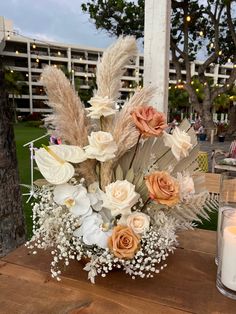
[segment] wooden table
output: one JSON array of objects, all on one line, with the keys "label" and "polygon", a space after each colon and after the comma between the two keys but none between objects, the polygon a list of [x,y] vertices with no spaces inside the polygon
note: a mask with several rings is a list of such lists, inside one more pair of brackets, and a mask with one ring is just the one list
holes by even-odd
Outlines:
[{"label": "wooden table", "polygon": [[18,248],[0,261],[0,313],[9,314],[21,313],[30,314],[53,314],[68,313],[72,314],[81,313],[101,314],[120,313],[144,313],[149,314],[160,313],[236,313],[236,302],[221,295],[215,287],[216,273],[216,267],[214,262],[215,252],[215,231],[196,230],[186,232],[180,235],[180,246],[169,259],[167,268],[153,279],[139,279],[133,280],[120,271],[115,271],[105,278],[98,278],[94,286],[87,281],[87,272],[83,271],[81,265],[77,262],[73,263],[64,274],[60,283],[50,278],[49,267],[50,255],[46,252],[41,252],[37,255],[29,255],[25,247]]}]

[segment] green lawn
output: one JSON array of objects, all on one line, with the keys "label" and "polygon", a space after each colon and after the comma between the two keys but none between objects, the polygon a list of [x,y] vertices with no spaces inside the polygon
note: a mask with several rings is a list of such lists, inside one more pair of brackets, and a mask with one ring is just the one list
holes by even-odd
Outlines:
[{"label": "green lawn", "polygon": [[[15,134],[17,150],[18,162],[19,166],[20,178],[22,184],[30,184],[30,152],[28,147],[23,147],[24,144],[45,134],[45,129],[31,126],[30,127],[28,123],[24,123],[20,122],[15,127]],[[27,226],[27,234],[29,238],[32,234],[32,229],[31,208],[31,201],[27,205],[26,201],[28,197],[23,195],[23,203],[26,220]],[[212,230],[216,230],[217,222],[217,213],[215,212],[210,214],[210,221],[203,221],[203,224],[199,225],[199,228],[207,229]],[[39,147],[43,144],[48,144],[48,137],[38,141],[34,146]],[[41,177],[39,171],[34,171],[34,179]],[[28,189],[22,187],[22,193],[28,192]]]},{"label": "green lawn", "polygon": [[[21,122],[15,125],[15,137],[17,150],[18,164],[20,179],[21,183],[29,185],[30,183],[30,152],[28,147],[23,147],[24,144],[45,134],[46,130],[42,128],[35,127],[29,126],[29,123],[25,122]],[[26,203],[28,196],[23,196],[22,198],[25,215],[27,227],[27,233],[28,239],[32,234],[32,230],[31,207],[32,202]],[[48,137],[38,141],[34,146],[39,147],[43,144],[48,144]],[[34,171],[35,179],[41,177],[39,171]],[[26,193],[30,190],[22,186],[22,193]]]}]

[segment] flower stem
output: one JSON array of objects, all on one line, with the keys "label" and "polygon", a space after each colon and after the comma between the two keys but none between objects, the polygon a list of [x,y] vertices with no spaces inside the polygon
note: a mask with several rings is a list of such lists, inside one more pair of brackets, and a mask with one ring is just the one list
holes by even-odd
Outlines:
[{"label": "flower stem", "polygon": [[146,201],[144,203],[141,209],[141,211],[143,211],[151,199],[149,196]]},{"label": "flower stem", "polygon": [[131,169],[132,166],[137,152],[138,147],[141,137],[142,134],[140,133],[136,144],[134,153],[132,159],[130,163],[129,169]]}]

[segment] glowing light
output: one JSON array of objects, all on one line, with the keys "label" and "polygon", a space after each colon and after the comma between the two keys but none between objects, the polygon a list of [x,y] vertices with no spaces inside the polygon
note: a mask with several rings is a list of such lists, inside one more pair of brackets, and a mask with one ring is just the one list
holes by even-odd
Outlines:
[{"label": "glowing light", "polygon": [[10,35],[8,34],[7,36],[7,40],[10,40]]},{"label": "glowing light", "polygon": [[12,70],[9,72],[13,73],[15,71]]},{"label": "glowing light", "polygon": [[59,50],[57,54],[60,56],[61,54],[61,52]]},{"label": "glowing light", "polygon": [[179,79],[178,82],[181,82],[181,79]]},{"label": "glowing light", "polygon": [[71,72],[74,73],[74,69],[72,69]]},{"label": "glowing light", "polygon": [[227,87],[230,87],[230,84],[227,84]]},{"label": "glowing light", "polygon": [[129,87],[132,87],[132,84],[130,84]]},{"label": "glowing light", "polygon": [[169,86],[169,91],[171,88],[171,86]]},{"label": "glowing light", "polygon": [[194,81],[191,81],[191,85],[195,84],[194,83]]},{"label": "glowing light", "polygon": [[28,73],[26,73],[26,77],[28,77]]},{"label": "glowing light", "polygon": [[236,64],[235,63],[233,67],[236,68]]},{"label": "glowing light", "polygon": [[196,92],[199,92],[199,89],[197,87]]},{"label": "glowing light", "polygon": [[32,46],[33,49],[36,49],[36,45],[34,43]]},{"label": "glowing light", "polygon": [[218,51],[220,52],[217,54],[222,55],[222,51]]},{"label": "glowing light", "polygon": [[79,59],[81,62],[83,60],[81,56]]},{"label": "glowing light", "polygon": [[226,61],[229,63],[231,63],[231,59],[230,58]]},{"label": "glowing light", "polygon": [[202,31],[200,31],[199,34],[202,38],[204,36],[204,32]]},{"label": "glowing light", "polygon": [[214,44],[212,42],[210,45],[210,48],[214,48]]},{"label": "glowing light", "polygon": [[205,81],[204,85],[206,86],[207,84]]},{"label": "glowing light", "polygon": [[36,58],[36,62],[39,63],[39,58]]},{"label": "glowing light", "polygon": [[14,52],[17,54],[19,54],[19,51],[17,50]]},{"label": "glowing light", "polygon": [[53,65],[56,69],[57,65],[56,64]]},{"label": "glowing light", "polygon": [[189,16],[187,16],[186,19],[187,22],[190,22],[191,21],[191,17]]}]

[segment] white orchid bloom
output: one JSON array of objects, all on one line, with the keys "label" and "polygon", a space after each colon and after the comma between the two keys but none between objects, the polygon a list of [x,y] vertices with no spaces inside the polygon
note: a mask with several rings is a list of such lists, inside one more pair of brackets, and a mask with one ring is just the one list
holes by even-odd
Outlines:
[{"label": "white orchid bloom", "polygon": [[83,238],[83,242],[87,245],[96,245],[104,249],[108,247],[108,239],[111,235],[113,230],[109,230],[109,225],[108,223],[104,223],[102,218],[101,215],[97,214],[98,213],[93,213],[93,214],[87,217],[85,217],[82,223],[81,227],[76,230],[75,229],[74,235],[78,237],[82,237]]},{"label": "white orchid bloom", "polygon": [[87,190],[81,185],[74,186],[69,184],[63,184],[61,185],[57,185],[54,190],[53,195],[54,193],[54,201],[59,205],[65,205],[70,211],[72,213],[76,216],[82,216],[82,218],[88,215],[92,215],[92,210],[90,206],[90,200],[88,196]]},{"label": "white orchid bloom", "polygon": [[60,145],[45,146],[39,149],[35,153],[35,160],[40,171],[46,180],[52,184],[56,185],[61,184],[68,182],[68,180],[72,178],[74,174],[74,167],[68,162],[77,163],[82,162],[87,159],[85,152],[81,148],[77,146],[67,145],[62,144]]},{"label": "white orchid bloom", "polygon": [[163,132],[163,139],[165,146],[170,147],[172,152],[174,156],[178,161],[182,158],[186,157],[189,155],[189,151],[192,147],[193,146],[191,143],[191,138],[185,131],[181,131],[178,127],[176,127],[173,132],[173,134],[169,134],[165,132]]},{"label": "white orchid bloom", "polygon": [[88,196],[90,200],[92,208],[96,211],[100,211],[102,209],[103,205],[104,194],[105,194],[99,187],[99,186],[98,182],[95,182],[88,186]]}]

